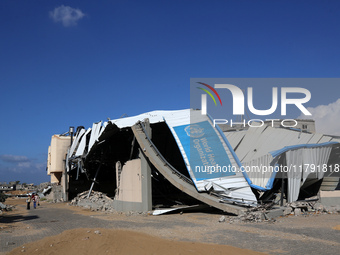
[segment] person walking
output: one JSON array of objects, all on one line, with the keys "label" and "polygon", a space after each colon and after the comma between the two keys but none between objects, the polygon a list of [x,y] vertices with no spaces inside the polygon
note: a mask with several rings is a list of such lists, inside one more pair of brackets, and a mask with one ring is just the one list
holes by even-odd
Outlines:
[{"label": "person walking", "polygon": [[31,197],[29,194],[26,200],[27,206],[27,210],[30,210]]},{"label": "person walking", "polygon": [[37,199],[37,194],[32,194],[33,203],[34,209],[36,209]]}]

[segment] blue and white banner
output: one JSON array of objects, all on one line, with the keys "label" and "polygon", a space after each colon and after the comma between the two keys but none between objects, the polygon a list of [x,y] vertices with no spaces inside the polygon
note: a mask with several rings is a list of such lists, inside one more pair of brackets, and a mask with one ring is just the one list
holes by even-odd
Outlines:
[{"label": "blue and white banner", "polygon": [[198,122],[194,124],[185,125],[174,127],[176,133],[190,162],[192,173],[197,181],[209,179],[220,178],[227,176],[235,175],[236,168],[232,166],[229,158],[216,132],[208,120],[202,122]]},{"label": "blue and white banner", "polygon": [[164,116],[165,121],[169,127],[177,143],[187,167],[187,169],[198,191],[202,192],[207,191],[213,191],[231,199],[246,201],[256,204],[256,199],[248,183],[241,172],[232,152],[227,145],[223,138],[223,133],[221,134],[206,115],[202,115],[201,111],[193,110],[188,111],[174,117],[168,116]]}]

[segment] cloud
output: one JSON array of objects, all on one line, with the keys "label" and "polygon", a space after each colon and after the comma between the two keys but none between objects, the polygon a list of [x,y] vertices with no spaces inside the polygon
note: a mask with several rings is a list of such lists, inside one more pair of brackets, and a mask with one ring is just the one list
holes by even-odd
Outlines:
[{"label": "cloud", "polygon": [[18,180],[22,182],[39,184],[39,183],[48,181],[49,178],[46,172],[46,163],[43,159],[39,160],[34,158],[30,158],[25,156],[16,155],[2,154],[0,157],[0,174],[1,178],[0,182],[5,182],[16,181]]},{"label": "cloud", "polygon": [[11,155],[3,154],[5,155],[0,155],[0,159],[5,162],[12,163],[26,163],[30,161],[26,156]]},{"label": "cloud", "polygon": [[340,136],[340,97],[338,100],[334,102],[327,105],[320,105],[316,107],[309,107],[307,108],[310,112],[313,115],[311,116],[300,115],[298,118],[302,119],[311,118],[315,120],[316,126],[316,130],[319,134],[320,133]]},{"label": "cloud", "polygon": [[40,171],[45,168],[46,168],[46,163],[38,163],[31,159],[25,156],[14,155],[2,154],[4,155],[0,155],[0,160],[4,163],[0,165],[0,171],[5,172],[13,172],[18,173],[27,172],[31,172],[31,173]]},{"label": "cloud", "polygon": [[49,14],[51,19],[55,21],[53,22],[61,22],[65,27],[76,26],[78,21],[84,17],[85,15],[80,9],[76,9],[69,6],[66,6],[62,5],[58,7],[57,7],[52,11]]}]

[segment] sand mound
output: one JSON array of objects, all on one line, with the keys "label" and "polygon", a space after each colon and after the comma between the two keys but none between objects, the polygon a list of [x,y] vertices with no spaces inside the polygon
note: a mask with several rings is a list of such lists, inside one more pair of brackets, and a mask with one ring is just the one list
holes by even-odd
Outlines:
[{"label": "sand mound", "polygon": [[173,255],[180,254],[190,254],[201,255],[212,254],[216,255],[223,254],[238,254],[242,255],[259,254],[264,254],[252,251],[225,245],[206,244],[189,242],[183,242],[163,239],[145,234],[126,230],[106,229],[86,229],[82,228],[80,229],[68,230],[56,236],[48,237],[35,242],[23,245],[11,251],[10,255],[27,253],[25,254],[62,254],[66,255],[71,254],[120,254],[118,255],[127,254],[138,254],[142,255],[151,254]]},{"label": "sand mound", "polygon": [[333,229],[338,230],[340,230],[340,225],[336,225],[338,226],[333,227]]}]

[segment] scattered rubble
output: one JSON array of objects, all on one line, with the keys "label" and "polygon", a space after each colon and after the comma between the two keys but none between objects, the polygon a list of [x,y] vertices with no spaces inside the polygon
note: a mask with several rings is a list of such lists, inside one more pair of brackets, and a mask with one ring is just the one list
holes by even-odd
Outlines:
[{"label": "scattered rubble", "polygon": [[297,214],[302,215],[300,214],[305,215],[309,213],[326,213],[330,214],[335,213],[340,213],[340,205],[328,206],[324,205],[321,203],[315,200],[316,201],[299,201],[293,202],[287,205],[288,206],[292,209],[292,213],[291,214],[298,216]]},{"label": "scattered rubble", "polygon": [[[45,194],[45,198],[50,201],[54,203],[65,202],[63,196],[63,190],[61,185],[55,184],[51,184],[53,185],[44,188],[42,192],[43,193]],[[50,189],[48,188],[51,187]]]},{"label": "scattered rubble", "polygon": [[113,199],[107,196],[103,193],[95,191],[92,191],[88,199],[88,195],[89,191],[85,191],[77,195],[70,203],[70,205],[83,207],[90,210],[94,211],[115,212],[114,208],[113,207]]},{"label": "scattered rubble", "polygon": [[7,206],[0,202],[0,209],[3,210],[7,208]]},{"label": "scattered rubble", "polygon": [[[282,207],[278,206],[273,203],[264,204],[257,207],[251,208],[237,216],[226,216],[222,215],[217,222],[223,223],[254,222],[265,222],[274,223],[279,217],[290,216],[307,216],[317,214],[327,214],[340,213],[340,205],[334,206],[326,206],[320,203],[316,200],[309,201],[298,201],[286,204],[286,206]],[[89,191],[85,191],[77,195],[69,204],[70,205],[83,207],[92,211],[101,211],[111,213],[119,213],[114,208],[113,203],[113,199],[107,196],[103,192],[92,191],[89,197],[88,196]],[[151,213],[143,213],[130,211],[125,213],[127,216],[136,215],[148,215]]]},{"label": "scattered rubble", "polygon": [[311,201],[298,201],[290,203],[283,207],[276,206],[273,204],[262,205],[258,207],[249,209],[237,216],[231,216],[227,218],[223,216],[217,221],[221,222],[234,223],[246,222],[250,222],[254,223],[259,222],[267,222],[272,223],[276,221],[278,217],[297,216],[309,216],[321,214],[336,214],[340,213],[340,205],[330,206],[326,206],[320,203],[315,200]]},{"label": "scattered rubble", "polygon": [[3,211],[12,211],[13,207],[14,209],[15,207],[11,205],[6,205],[0,202],[0,215],[1,215]]},{"label": "scattered rubble", "polygon": [[108,213],[110,213],[125,214],[126,216],[141,215],[145,216],[150,215],[153,213],[151,212],[141,212],[135,211],[119,212],[114,209],[114,206],[113,199],[109,197],[104,193],[95,191],[92,191],[88,199],[88,195],[89,191],[85,191],[83,192],[78,194],[69,204],[69,205],[82,207],[86,209],[88,209],[92,211],[100,211]]},{"label": "scattered rubble", "polygon": [[225,216],[222,216],[219,220],[219,222],[225,222],[226,219]]},{"label": "scattered rubble", "polygon": [[299,208],[296,208],[294,211],[294,215],[296,216],[300,216],[302,212],[303,211]]}]

